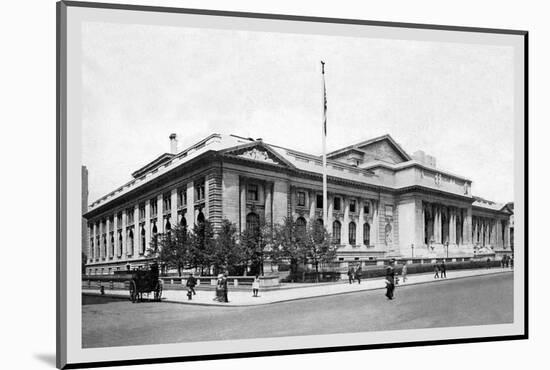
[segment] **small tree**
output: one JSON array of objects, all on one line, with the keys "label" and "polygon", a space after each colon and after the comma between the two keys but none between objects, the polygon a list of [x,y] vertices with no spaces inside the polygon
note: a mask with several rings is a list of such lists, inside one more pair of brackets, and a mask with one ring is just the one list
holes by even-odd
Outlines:
[{"label": "small tree", "polygon": [[148,251],[148,255],[157,257],[158,262],[170,269],[173,268],[178,270],[178,275],[181,276],[183,268],[190,265],[193,261],[190,248],[190,240],[187,229],[184,226],[178,225],[168,232],[157,235],[151,242]]},{"label": "small tree", "polygon": [[223,219],[217,236],[212,243],[207,244],[210,249],[207,251],[215,273],[216,274],[221,271],[230,270],[234,270],[236,266],[242,265],[243,259],[243,254],[242,249],[238,242],[236,226],[228,220]]},{"label": "small tree", "polygon": [[305,262],[307,258],[305,251],[305,247],[304,243],[305,235],[304,231],[300,229],[292,217],[286,217],[282,222],[284,223],[275,225],[273,232],[272,246],[273,254],[277,259],[286,259],[290,260],[290,269],[292,275],[297,272],[299,262]]},{"label": "small tree", "polygon": [[201,274],[203,274],[205,268],[209,269],[212,264],[212,259],[210,254],[214,247],[211,245],[215,242],[213,229],[211,223],[208,221],[204,221],[194,225],[193,232],[189,235],[190,243],[190,256],[191,260],[190,264],[195,268],[201,268]]},{"label": "small tree", "polygon": [[321,222],[311,222],[307,230],[306,238],[304,242],[307,258],[315,266],[316,276],[316,281],[319,282],[319,263],[326,263],[334,260],[338,246],[332,243],[329,233],[327,231]]}]

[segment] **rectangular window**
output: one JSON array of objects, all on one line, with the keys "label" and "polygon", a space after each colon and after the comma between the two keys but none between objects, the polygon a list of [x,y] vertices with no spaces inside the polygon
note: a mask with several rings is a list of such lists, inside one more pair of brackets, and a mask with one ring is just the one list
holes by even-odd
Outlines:
[{"label": "rectangular window", "polygon": [[306,206],[306,201],[305,192],[298,192],[297,194],[297,198],[298,206]]},{"label": "rectangular window", "polygon": [[145,204],[140,204],[139,207],[139,219],[141,220],[145,219]]},{"label": "rectangular window", "polygon": [[321,209],[323,208],[323,196],[321,195],[317,195],[316,198],[316,208]]},{"label": "rectangular window", "polygon": [[133,224],[134,222],[134,211],[131,207],[129,210],[128,208],[126,212],[127,214],[127,224]]},{"label": "rectangular window", "polygon": [[196,201],[201,201],[205,199],[205,185],[204,181],[202,181],[195,184],[195,191]]},{"label": "rectangular window", "polygon": [[365,214],[369,214],[370,210],[369,204],[368,203],[364,205],[364,210],[363,210]]},{"label": "rectangular window", "polygon": [[393,206],[391,205],[386,205],[385,208],[385,216],[388,217],[392,217],[393,215]]},{"label": "rectangular window", "polygon": [[341,211],[341,198],[337,197],[335,197],[334,200],[334,211]]},{"label": "rectangular window", "polygon": [[178,207],[182,207],[186,206],[187,202],[187,193],[185,188],[179,188],[177,194],[177,205]]},{"label": "rectangular window", "polygon": [[165,213],[170,212],[171,208],[171,194],[164,194],[163,197],[163,212]]},{"label": "rectangular window", "polygon": [[254,184],[248,184],[247,187],[247,200],[256,201],[258,201],[259,197],[258,196],[258,185]]},{"label": "rectangular window", "polygon": [[155,198],[150,200],[150,216],[152,217],[156,217],[158,212],[158,208],[157,199]]},{"label": "rectangular window", "polygon": [[120,229],[122,228],[122,213],[119,213],[117,216],[117,228]]},{"label": "rectangular window", "polygon": [[351,213],[355,213],[356,211],[356,201],[354,200],[350,200],[349,207],[350,214]]}]

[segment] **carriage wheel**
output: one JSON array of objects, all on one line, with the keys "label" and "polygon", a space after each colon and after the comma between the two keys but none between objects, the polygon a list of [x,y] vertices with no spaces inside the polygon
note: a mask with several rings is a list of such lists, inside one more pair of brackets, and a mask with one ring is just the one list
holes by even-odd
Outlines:
[{"label": "carriage wheel", "polygon": [[156,286],[154,295],[156,301],[161,301],[162,294],[163,288],[163,281],[160,279],[159,279]]},{"label": "carriage wheel", "polygon": [[134,280],[131,280],[129,285],[129,289],[130,299],[133,303],[135,303],[137,299],[137,289],[136,284]]}]

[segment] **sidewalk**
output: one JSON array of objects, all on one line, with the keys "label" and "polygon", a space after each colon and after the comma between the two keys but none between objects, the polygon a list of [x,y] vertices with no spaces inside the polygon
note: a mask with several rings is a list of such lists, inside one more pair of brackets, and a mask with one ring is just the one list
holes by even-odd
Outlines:
[{"label": "sidewalk", "polygon": [[[385,288],[385,281],[382,277],[376,279],[362,280],[361,284],[355,283],[349,284],[347,280],[329,284],[300,286],[299,284],[292,284],[292,288],[283,285],[282,289],[260,292],[258,297],[253,297],[251,292],[229,290],[229,303],[213,301],[214,292],[206,291],[198,291],[191,301],[186,298],[187,290],[164,290],[162,296],[162,302],[217,306],[247,306],[260,305],[316,297],[334,295]],[[493,268],[489,269],[461,270],[447,271],[447,279],[433,279],[433,273],[408,275],[406,283],[403,283],[401,277],[396,289],[405,286],[427,283],[437,283],[442,281],[492,274],[514,272],[509,268]],[[107,290],[104,295],[129,299],[128,291],[122,290]],[[82,289],[82,293],[88,295],[99,295],[99,291],[95,289]],[[152,293],[149,298],[153,297]]]}]

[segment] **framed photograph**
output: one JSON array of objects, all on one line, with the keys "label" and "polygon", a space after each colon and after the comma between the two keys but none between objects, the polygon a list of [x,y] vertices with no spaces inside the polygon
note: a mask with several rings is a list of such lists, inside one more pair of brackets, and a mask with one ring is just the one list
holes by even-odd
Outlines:
[{"label": "framed photograph", "polygon": [[58,205],[57,367],[64,368],[198,360],[519,339],[527,339],[527,167],[527,31],[384,22],[380,20],[338,19],[100,3],[62,1],[57,4]]}]

